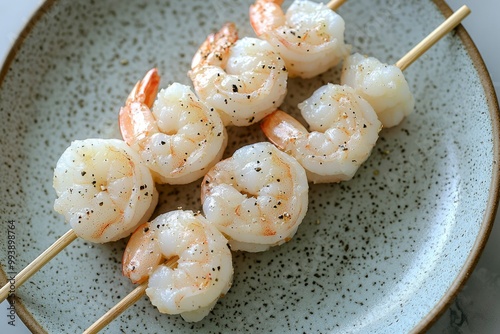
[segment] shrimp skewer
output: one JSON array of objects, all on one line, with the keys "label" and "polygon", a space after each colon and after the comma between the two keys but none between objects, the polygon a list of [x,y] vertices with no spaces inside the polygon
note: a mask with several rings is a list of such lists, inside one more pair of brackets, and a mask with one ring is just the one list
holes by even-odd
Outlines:
[{"label": "shrimp skewer", "polygon": [[[84,334],[96,333],[107,325],[146,293],[159,311],[171,314],[180,314],[186,321],[199,321],[213,308],[219,297],[225,294],[230,289],[233,272],[231,253],[223,233],[232,227],[220,225],[221,221],[211,221],[198,214],[188,211],[177,210],[159,216],[154,220],[141,226],[132,234],[124,253],[122,263],[123,274],[136,284],[141,284],[87,329]],[[260,251],[287,241],[292,237],[303,218],[307,209],[308,186],[304,170],[294,159],[278,150],[271,143],[259,143],[237,150],[232,158],[224,160],[215,165],[202,181],[202,196],[205,211],[217,218],[218,213],[212,205],[215,201],[232,201],[231,197],[234,193],[223,191],[240,188],[243,193],[236,200],[246,197],[236,210],[230,204],[221,209],[230,209],[222,220],[248,209],[246,225],[237,223],[232,226],[241,232],[252,232],[242,241],[230,233],[230,242],[232,250],[243,249],[251,251]],[[258,188],[259,184],[264,185],[256,198],[253,189]],[[235,178],[237,169],[242,164],[243,172]]]},{"label": "shrimp skewer", "polygon": [[218,299],[229,291],[231,286],[233,273],[232,256],[226,240],[222,234],[208,221],[201,214],[190,211],[176,210],[159,216],[149,223],[142,224],[132,235],[125,250],[122,262],[123,274],[135,284],[142,284],[89,328],[85,333],[94,333],[106,326],[109,322],[131,304],[138,300],[145,292],[161,313],[174,314],[179,314],[187,321],[194,322],[202,320],[215,305]]},{"label": "shrimp skewer", "polygon": [[[278,111],[266,117],[260,124],[265,136],[279,148],[295,157],[306,170],[309,181],[316,183],[346,181],[352,178],[361,164],[367,159],[378,138],[378,133],[382,128],[396,125],[413,109],[414,101],[400,69],[395,66],[390,67],[375,60],[357,54],[346,60],[342,77],[342,83],[352,83],[353,87],[329,84],[320,88],[307,100],[299,104],[299,108],[311,131],[311,133],[299,122],[282,111]],[[467,7],[463,7],[434,31],[421,43],[402,59],[415,59],[415,55],[422,53],[459,23],[470,12]],[[365,76],[359,82],[367,82],[367,86],[357,85],[356,76],[361,73]],[[346,73],[346,69],[351,70],[353,73]],[[371,91],[373,96],[367,96]]]},{"label": "shrimp skewer", "polygon": [[[326,5],[317,3],[307,0],[297,0],[292,3],[285,14],[281,7],[283,0],[256,0],[249,10],[250,22],[257,36],[269,42],[275,50],[281,54],[291,77],[310,78],[322,73],[335,66],[350,53],[351,46],[344,43],[344,32],[345,24],[343,19]],[[332,1],[331,6],[336,7],[342,3]]]},{"label": "shrimp skewer", "polygon": [[281,244],[291,239],[305,216],[308,204],[308,184],[304,170],[295,159],[280,151],[270,143],[263,142],[243,147],[236,151],[233,156],[216,164],[205,176],[202,182],[201,197],[204,212],[208,220],[220,230],[228,239],[232,250],[240,250],[252,252],[259,252]]},{"label": "shrimp skewer", "polygon": [[309,125],[310,131],[291,116],[279,110],[265,118],[261,123],[261,128],[270,141],[275,144],[278,148],[294,157],[306,170],[308,181],[315,183],[337,182],[349,180],[353,177],[359,167],[368,157],[378,138],[378,133],[382,127],[372,107],[354,91],[351,87],[329,84],[315,91],[312,96],[298,105],[303,117]]},{"label": "shrimp skewer", "polygon": [[366,57],[357,53],[347,57],[344,63],[341,78],[341,83],[353,87],[359,95],[360,95],[370,103],[376,112],[384,127],[388,128],[400,124],[402,120],[413,112],[415,103],[408,84],[402,72],[410,65],[421,55],[452,29],[460,23],[470,12],[468,6],[463,6],[458,10],[414,48],[403,57],[394,65],[389,65],[381,62],[373,57]]},{"label": "shrimp skewer", "polygon": [[[95,333],[104,327],[126,308],[137,300],[144,292],[147,287],[146,283],[143,283],[117,305],[108,312],[84,333]],[[284,122],[284,123],[279,122],[272,128],[282,128],[278,132],[285,137],[291,138],[293,141],[293,137],[298,135],[306,129],[302,125],[292,118],[292,119]],[[161,262],[155,255],[150,262],[144,262],[147,268],[144,269],[148,276],[151,271],[149,268],[148,264]],[[462,16],[458,19],[459,21],[468,14],[468,8],[462,7],[460,11]],[[135,280],[139,282],[143,279],[142,275],[136,275],[132,273],[133,271],[129,271],[131,276],[133,275]],[[172,264],[168,266],[175,266],[175,257],[170,260]],[[147,235],[148,231],[143,231],[144,235]],[[202,198],[204,198],[205,190],[202,193]],[[147,249],[154,249],[155,246],[149,248],[145,247]],[[452,28],[447,27],[447,31]],[[459,23],[453,23],[454,26]],[[436,35],[436,31],[432,33]],[[282,118],[286,120],[286,116]],[[225,161],[220,162],[224,163]]]},{"label": "shrimp skewer", "polygon": [[130,94],[124,107],[120,109],[119,120],[120,130],[125,141],[139,154],[151,171],[157,183],[186,184],[201,178],[210,167],[220,160],[227,144],[227,134],[219,115],[200,101],[188,86],[175,83],[160,91],[155,102],[156,93],[158,89],[160,79],[157,69],[152,69],[136,85]]},{"label": "shrimp skewer", "polygon": [[[64,152],[55,166],[53,184],[58,196],[54,205],[54,209],[63,215],[70,224],[72,228],[18,274],[15,278],[17,289],[31,276],[77,237],[96,243],[115,241],[128,235],[141,223],[147,220],[155,208],[158,198],[151,174],[137,154],[122,141],[114,139],[89,139],[81,141],[75,141]],[[8,284],[1,289],[0,296],[2,302],[8,295]]]},{"label": "shrimp skewer", "polygon": [[239,40],[236,27],[233,23],[227,23],[215,34],[210,34],[194,56],[189,74],[194,86],[195,91],[202,100],[219,112],[225,125],[247,126],[255,123],[275,110],[284,100],[287,90],[287,83],[288,73],[284,62],[278,53],[265,41],[255,38],[246,37]]}]

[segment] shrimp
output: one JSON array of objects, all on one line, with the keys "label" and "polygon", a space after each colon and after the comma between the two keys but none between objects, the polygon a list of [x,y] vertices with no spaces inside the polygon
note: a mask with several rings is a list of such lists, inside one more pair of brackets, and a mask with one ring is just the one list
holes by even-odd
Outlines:
[{"label": "shrimp", "polygon": [[160,79],[156,69],[151,69],[142,80],[138,82],[129,96],[125,106],[121,108],[119,116],[119,126],[124,139],[142,158],[150,169],[157,183],[186,184],[202,177],[209,168],[220,160],[227,144],[227,136],[225,128],[219,115],[199,100],[189,87],[178,83],[174,83],[159,92],[156,101],[154,100],[159,84]]},{"label": "shrimp", "polygon": [[232,255],[225,238],[215,227],[200,214],[185,210],[177,210],[160,215],[152,221],[141,225],[132,235],[127,245],[123,256],[122,267],[123,274],[135,283],[141,283],[149,280],[146,292],[152,303],[160,312],[170,314],[179,314],[187,321],[193,322],[199,321],[209,313],[220,297],[227,293],[231,286],[233,274]]},{"label": "shrimp", "polygon": [[350,53],[351,46],[344,43],[344,35],[345,23],[341,16],[323,4],[305,0],[297,0],[293,2],[285,14],[281,8],[282,0],[256,0],[249,10],[250,22],[257,36],[269,42],[276,51],[280,53],[284,60],[290,77],[310,78],[322,73],[335,66]]},{"label": "shrimp", "polygon": [[309,125],[311,133],[303,125],[291,116],[280,110],[275,112],[264,119],[261,123],[261,127],[264,133],[277,147],[293,156],[305,168],[309,181],[315,183],[339,182],[351,179],[359,167],[368,157],[378,138],[378,134],[382,127],[372,107],[350,87],[331,84],[327,84],[316,90],[311,97],[298,105],[303,117]]},{"label": "shrimp", "polygon": [[58,197],[55,201],[54,210],[63,215],[78,236],[86,240],[97,243],[103,243],[117,240],[127,236],[135,230],[137,226],[147,220],[151,215],[158,201],[158,195],[150,172],[141,159],[125,142],[117,139],[88,139],[74,141],[64,152],[58,161],[54,170],[53,185]]},{"label": "shrimp", "polygon": [[344,62],[341,78],[341,83],[353,87],[359,95],[369,102],[376,112],[384,127],[389,128],[397,125],[407,116],[412,113],[415,103],[407,82],[401,70],[394,65],[390,65],[382,63],[374,57],[366,57],[357,53],[348,57]]},{"label": "shrimp", "polygon": [[219,112],[225,125],[247,126],[256,123],[276,109],[284,100],[287,90],[287,83],[288,73],[284,62],[278,53],[265,41],[255,38],[246,37],[239,40],[235,25],[229,22],[218,32],[209,36],[199,49],[193,59],[189,75],[193,83],[195,90],[200,98]]},{"label": "shrimp", "polygon": [[294,158],[280,151],[270,143],[262,142],[242,147],[237,150],[233,156],[216,164],[204,177],[201,188],[201,195],[203,210],[208,220],[218,228],[228,239],[232,250],[240,250],[252,252],[264,251],[273,246],[277,246],[291,239],[305,216],[308,205],[308,185],[305,171]]}]

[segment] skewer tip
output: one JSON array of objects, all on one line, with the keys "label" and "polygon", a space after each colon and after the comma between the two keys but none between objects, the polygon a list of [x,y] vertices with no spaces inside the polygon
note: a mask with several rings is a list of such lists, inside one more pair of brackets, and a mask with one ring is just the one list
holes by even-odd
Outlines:
[{"label": "skewer tip", "polygon": [[394,64],[403,71],[407,68],[417,59],[429,49],[443,37],[460,24],[463,19],[468,16],[471,12],[470,8],[465,5],[462,6],[450,16],[440,25],[404,56]]},{"label": "skewer tip", "polygon": [[330,9],[335,11],[336,10],[344,4],[347,0],[330,0],[326,6],[330,8]]}]

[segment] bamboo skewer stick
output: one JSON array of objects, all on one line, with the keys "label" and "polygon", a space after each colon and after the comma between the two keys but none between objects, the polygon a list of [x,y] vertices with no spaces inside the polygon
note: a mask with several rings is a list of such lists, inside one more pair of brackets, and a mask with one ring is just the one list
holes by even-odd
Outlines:
[{"label": "bamboo skewer stick", "polygon": [[97,333],[109,324],[113,320],[126,310],[129,307],[137,302],[145,293],[146,287],[147,289],[148,282],[145,282],[137,287],[130,293],[101,317],[87,329],[82,334],[93,334]]},{"label": "bamboo skewer stick", "polygon": [[[144,295],[148,285],[148,280],[137,287],[119,302],[109,310],[100,318],[84,331],[83,334],[93,334],[97,333],[105,327],[112,321],[122,313],[129,307],[134,304]],[[163,264],[171,268],[175,268],[177,264],[178,257],[173,257]]]},{"label": "bamboo skewer stick", "polygon": [[464,18],[470,14],[470,9],[465,5],[464,5],[456,11],[438,27],[419,43],[404,56],[394,64],[403,71],[407,68],[417,59],[438,41],[444,36],[457,26]]},{"label": "bamboo skewer stick", "polygon": [[336,10],[346,2],[348,0],[330,0],[326,6],[330,8],[330,9],[335,11]]},{"label": "bamboo skewer stick", "polygon": [[[54,257],[73,241],[77,238],[77,236],[74,231],[71,229],[58,239],[48,248],[14,277],[13,284],[16,290],[19,287]],[[11,291],[11,283],[7,282],[0,290],[0,302],[4,301],[9,295]]]}]

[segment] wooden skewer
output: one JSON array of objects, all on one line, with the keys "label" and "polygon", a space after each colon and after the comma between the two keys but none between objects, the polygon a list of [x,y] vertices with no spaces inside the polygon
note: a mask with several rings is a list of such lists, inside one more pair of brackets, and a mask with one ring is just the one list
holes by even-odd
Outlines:
[{"label": "wooden skewer", "polygon": [[101,317],[87,329],[82,334],[93,334],[97,333],[109,324],[113,320],[126,310],[129,307],[137,302],[144,294],[148,284],[146,281],[137,287],[130,293]]},{"label": "wooden skewer", "polygon": [[417,59],[438,41],[444,36],[457,26],[464,18],[470,14],[471,10],[465,5],[464,5],[455,12],[439,26],[404,56],[394,64],[403,71],[413,63]]},{"label": "wooden skewer", "polygon": [[[443,37],[456,27],[463,19],[469,15],[471,11],[468,6],[464,5],[456,11],[439,26],[397,62],[395,65],[403,71],[407,68],[417,59],[429,49]],[[330,0],[327,5],[331,10],[336,10],[348,0]]]},{"label": "wooden skewer", "polygon": [[347,0],[331,0],[327,5],[330,9],[335,11],[337,9],[344,4]]},{"label": "wooden skewer", "polygon": [[[134,304],[144,295],[148,285],[147,281],[137,287],[119,302],[109,310],[100,318],[84,331],[83,334],[93,334],[97,333],[105,327],[112,321],[122,313],[129,307]],[[163,264],[173,269],[176,267],[179,257],[173,257]]]},{"label": "wooden skewer", "polygon": [[[33,261],[20,272],[15,276],[13,281],[14,289],[18,288],[47,263],[56,255],[77,238],[76,233],[71,229],[58,239],[48,248]],[[0,289],[0,302],[4,301],[8,297],[11,292],[11,283],[10,281]]]}]

